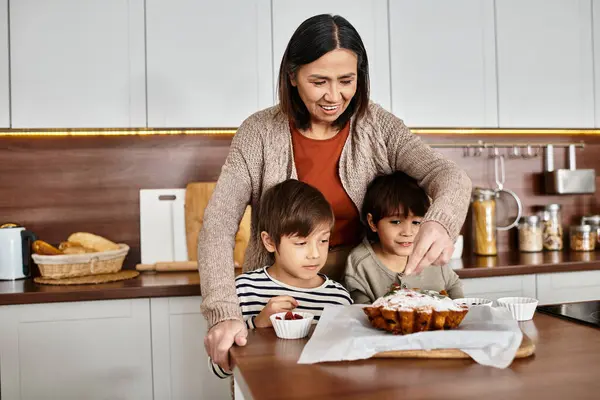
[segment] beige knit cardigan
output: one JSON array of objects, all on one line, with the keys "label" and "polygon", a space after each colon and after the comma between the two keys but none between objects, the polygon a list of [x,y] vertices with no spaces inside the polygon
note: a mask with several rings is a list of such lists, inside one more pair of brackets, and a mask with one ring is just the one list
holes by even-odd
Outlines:
[{"label": "beige knit cardigan", "polygon": [[[293,155],[288,118],[276,106],[255,113],[242,123],[232,141],[231,146],[214,191],[205,211],[202,229],[199,236],[198,257],[202,297],[202,311],[210,327],[219,322],[232,319],[241,319],[241,313],[235,289],[233,252],[235,235],[246,206],[251,204],[251,237],[246,251],[243,271],[264,267],[269,257],[260,242],[257,230],[257,210],[262,193],[278,183],[290,178],[297,178]],[[356,206],[360,211],[367,186],[376,175],[401,170],[415,178],[433,200],[432,205],[423,220],[438,221],[446,228],[451,238],[457,237],[465,218],[471,193],[471,182],[466,173],[422,142],[419,137],[411,133],[402,121],[378,105],[371,103],[367,115],[358,120],[352,120],[350,133],[343,148],[339,164],[339,173],[343,186]]]}]

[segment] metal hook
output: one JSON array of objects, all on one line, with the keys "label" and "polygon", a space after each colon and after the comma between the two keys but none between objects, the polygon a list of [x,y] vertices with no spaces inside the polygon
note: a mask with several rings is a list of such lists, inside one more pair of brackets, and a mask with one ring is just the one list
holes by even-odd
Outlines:
[{"label": "metal hook", "polygon": [[499,148],[494,145],[489,149],[489,158],[498,158],[500,154],[499,153]]},{"label": "metal hook", "polygon": [[477,157],[481,156],[483,151],[483,146],[478,146],[480,147],[476,147],[474,151],[474,156]]},{"label": "metal hook", "polygon": [[509,154],[509,158],[516,158],[520,157],[521,152],[520,151],[520,147],[516,146],[513,146],[512,149],[511,153]]},{"label": "metal hook", "polygon": [[497,186],[497,190],[503,190],[503,186],[505,182],[505,171],[504,156],[500,155],[494,159],[494,169],[495,179]]}]

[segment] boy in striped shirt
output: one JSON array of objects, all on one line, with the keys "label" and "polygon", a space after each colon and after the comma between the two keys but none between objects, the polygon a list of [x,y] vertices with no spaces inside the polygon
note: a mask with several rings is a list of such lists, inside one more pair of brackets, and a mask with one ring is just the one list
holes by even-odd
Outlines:
[{"label": "boy in striped shirt", "polygon": [[[275,313],[295,310],[304,311],[314,314],[314,321],[318,321],[324,307],[328,305],[348,305],[353,303],[350,295],[342,285],[319,273],[326,261],[329,249],[329,238],[334,221],[333,212],[330,205],[320,191],[305,183],[289,179],[275,186],[265,192],[261,200],[259,214],[259,229],[263,245],[272,256],[272,265],[239,275],[236,279],[236,289],[243,317],[248,329],[265,328],[272,327],[270,316]],[[211,363],[213,370],[217,376],[224,378],[232,374]]]}]

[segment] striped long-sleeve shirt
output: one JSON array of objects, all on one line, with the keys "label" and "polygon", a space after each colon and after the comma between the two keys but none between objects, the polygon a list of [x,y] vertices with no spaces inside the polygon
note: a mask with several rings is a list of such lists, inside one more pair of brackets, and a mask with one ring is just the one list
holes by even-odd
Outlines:
[{"label": "striped long-sleeve shirt", "polygon": [[[352,305],[352,300],[347,290],[339,283],[329,279],[324,275],[320,275],[324,278],[324,282],[321,286],[314,288],[301,288],[290,286],[271,277],[268,272],[268,267],[239,275],[236,279],[236,290],[244,320],[248,329],[255,329],[254,320],[267,304],[271,298],[279,296],[291,296],[298,302],[298,306],[295,310],[308,312],[314,315],[314,322],[318,321],[325,306],[332,305]],[[218,377],[225,378],[232,375],[211,362],[212,370]]]}]

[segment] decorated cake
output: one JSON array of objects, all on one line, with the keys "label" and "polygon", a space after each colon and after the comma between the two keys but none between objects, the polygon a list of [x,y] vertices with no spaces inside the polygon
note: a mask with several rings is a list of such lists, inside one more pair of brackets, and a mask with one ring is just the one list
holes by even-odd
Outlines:
[{"label": "decorated cake", "polygon": [[463,304],[457,304],[446,295],[445,291],[439,292],[430,290],[406,289],[395,285],[387,294],[379,298],[371,305],[363,309],[373,327],[391,332],[395,334],[409,334],[422,331],[452,329],[458,327],[468,312],[468,306]]}]

